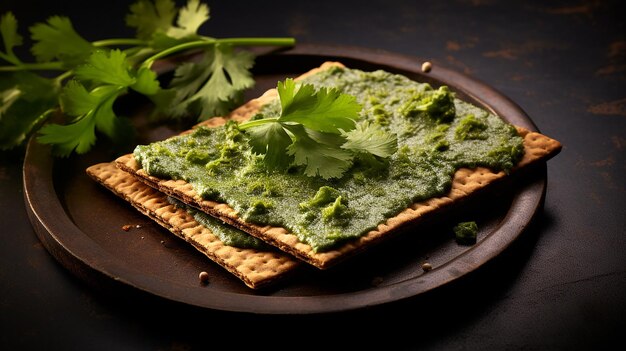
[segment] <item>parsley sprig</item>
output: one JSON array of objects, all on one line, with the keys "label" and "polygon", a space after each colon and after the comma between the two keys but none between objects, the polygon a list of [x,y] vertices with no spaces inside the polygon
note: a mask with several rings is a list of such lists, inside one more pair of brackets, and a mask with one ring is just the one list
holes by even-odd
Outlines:
[{"label": "parsley sprig", "polygon": [[[136,30],[136,38],[117,38],[89,41],[76,32],[69,17],[53,16],[43,23],[37,23],[29,28],[34,45],[30,48],[37,62],[25,62],[15,54],[14,49],[23,44],[23,38],[18,31],[18,23],[11,11],[0,16],[0,34],[4,45],[0,49],[0,149],[8,149],[20,145],[31,134],[39,130],[38,142],[52,144],[55,155],[68,156],[73,152],[85,153],[93,146],[99,132],[116,141],[129,134],[130,122],[116,115],[113,106],[117,98],[131,90],[149,97],[161,114],[175,118],[194,114],[202,119],[226,113],[241,102],[242,91],[254,85],[250,70],[255,58],[249,51],[236,51],[234,47],[251,46],[294,46],[294,38],[214,38],[198,34],[198,30],[209,18],[209,7],[198,0],[189,0],[183,8],[177,8],[173,0],[139,0],[131,6],[125,23]],[[162,87],[152,67],[155,61],[172,55],[192,51],[200,51],[200,59],[179,64],[168,87]],[[68,120],[63,124],[48,123],[41,127],[58,110]],[[50,72],[58,72],[51,79]]]},{"label": "parsley sprig", "polygon": [[354,159],[363,156],[386,158],[397,152],[397,140],[396,136],[368,123],[356,123],[361,108],[354,96],[340,93],[337,89],[323,88],[316,91],[313,85],[307,84],[298,85],[292,78],[278,83],[277,88],[281,106],[280,116],[253,120],[239,124],[239,129],[245,131],[250,137],[249,141],[253,152],[263,155],[264,164],[270,169],[279,170],[292,166],[303,166],[305,175],[312,177],[319,176],[326,179],[341,177],[353,163]]}]

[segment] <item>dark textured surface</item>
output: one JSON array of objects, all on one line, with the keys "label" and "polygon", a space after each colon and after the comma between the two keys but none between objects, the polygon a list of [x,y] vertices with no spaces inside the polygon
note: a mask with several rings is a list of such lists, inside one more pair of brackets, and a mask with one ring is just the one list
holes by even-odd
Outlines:
[{"label": "dark textured surface", "polygon": [[[46,251],[35,237],[23,205],[21,175],[22,150],[1,154],[0,179],[0,349],[186,350],[211,346],[212,339],[226,337],[238,345],[287,346],[285,339],[298,337],[305,347],[318,348],[341,336],[333,346],[383,346],[402,349],[589,349],[615,341],[622,345],[626,321],[626,227],[624,182],[626,138],[626,45],[624,7],[619,1],[557,1],[552,3],[470,0],[466,1],[272,2],[213,1],[212,18],[203,33],[218,36],[296,36],[300,41],[368,47],[423,57],[473,76],[498,89],[525,109],[542,132],[564,143],[563,152],[548,163],[548,188],[544,211],[519,242],[498,259],[460,283],[425,297],[393,305],[340,315],[297,317],[268,317],[199,311],[135,294],[112,296],[99,292],[67,272]],[[18,2],[11,0],[0,3],[0,12],[12,9],[24,27],[55,13],[71,16],[77,29],[89,39],[130,35],[119,15],[127,8],[126,2]],[[247,337],[229,338],[247,331]]]},{"label": "dark textured surface", "polygon": [[[298,272],[297,277],[262,292],[252,291],[217,265],[211,265],[206,258],[183,241],[176,240],[161,228],[105,190],[84,173],[87,167],[116,158],[106,147],[99,145],[87,154],[60,160],[51,158],[49,147],[31,141],[26,151],[23,184],[27,210],[39,237],[48,251],[69,270],[84,278],[91,271],[101,272],[128,285],[171,300],[213,309],[242,312],[296,314],[348,311],[359,308],[393,302],[418,295],[458,279],[477,269],[504,250],[522,234],[541,207],[546,185],[546,166],[523,170],[501,184],[491,183],[488,194],[473,194],[469,203],[458,197],[456,209],[441,207],[431,215],[427,214],[417,221],[423,224],[406,228],[397,240],[385,237],[381,250],[371,248],[365,253],[322,273],[311,266]],[[304,72],[329,60],[338,60],[354,68],[393,70],[422,81],[427,79],[437,86],[446,84],[460,95],[472,97],[516,126],[534,128],[531,120],[510,100],[467,76],[435,66],[427,75],[421,72],[422,61],[412,57],[370,50],[306,44],[301,43],[295,48],[279,53],[257,57],[254,69],[257,86],[249,92],[251,97],[263,94],[259,86],[271,87],[291,72]],[[451,226],[462,218],[477,221],[480,229],[474,246],[460,245],[455,241]],[[141,134],[140,144],[164,139],[162,135],[155,136],[149,129]],[[199,285],[197,275],[205,269],[212,278],[209,286]],[[98,274],[89,280],[109,284],[111,279]],[[434,270],[426,273],[420,268],[426,259]],[[141,227],[126,231],[120,228],[128,224],[139,223]],[[139,114],[132,117],[134,121],[142,120]],[[462,189],[473,188],[467,182]]]}]

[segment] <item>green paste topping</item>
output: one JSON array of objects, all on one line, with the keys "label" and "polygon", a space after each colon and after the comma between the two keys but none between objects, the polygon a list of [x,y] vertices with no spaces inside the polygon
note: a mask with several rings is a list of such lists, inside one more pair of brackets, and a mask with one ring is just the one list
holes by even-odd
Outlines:
[{"label": "green paste topping", "polygon": [[226,245],[241,248],[247,248],[261,250],[266,250],[271,249],[271,246],[260,240],[215,218],[188,205],[172,197],[168,197],[168,202],[186,211],[193,216],[196,221],[208,229]]},{"label": "green paste topping", "polygon": [[478,230],[478,227],[475,221],[471,221],[469,222],[462,222],[457,224],[453,229],[457,243],[464,245],[472,245],[476,243]]},{"label": "green paste topping", "polygon": [[[370,155],[357,158],[353,165],[341,178],[328,180],[303,175],[301,166],[282,171],[272,171],[263,166],[262,156],[252,153],[246,132],[239,130],[235,121],[216,128],[199,127],[193,133],[138,147],[133,154],[148,174],[162,178],[183,179],[191,184],[199,195],[206,199],[222,201],[233,207],[244,220],[257,224],[282,226],[319,252],[330,250],[348,240],[358,238],[415,202],[447,194],[455,171],[462,167],[484,166],[496,171],[507,171],[516,164],[523,154],[522,139],[513,127],[487,111],[457,99],[447,87],[433,88],[428,84],[415,82],[403,76],[382,71],[368,72],[344,68],[332,68],[309,77],[304,81],[317,87],[333,87],[354,96],[363,107],[357,124],[370,123],[398,136],[398,151],[386,160]],[[280,102],[274,101],[261,109],[255,119],[277,117],[280,113]]]}]

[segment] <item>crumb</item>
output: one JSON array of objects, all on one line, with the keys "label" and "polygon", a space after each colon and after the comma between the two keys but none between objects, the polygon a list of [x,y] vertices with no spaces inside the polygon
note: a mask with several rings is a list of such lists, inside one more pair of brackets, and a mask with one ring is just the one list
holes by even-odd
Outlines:
[{"label": "crumb", "polygon": [[142,226],[138,224],[134,227],[138,229],[142,228]]},{"label": "crumb", "polygon": [[122,228],[122,230],[126,231],[127,233],[132,227],[133,226],[126,224],[128,225],[123,225]]},{"label": "crumb", "polygon": [[425,272],[431,271],[433,268],[431,264],[427,262],[426,262],[421,265],[422,270]]},{"label": "crumb", "polygon": [[199,273],[199,275],[200,283],[204,285],[208,284],[209,280],[209,274],[207,272],[203,271]]},{"label": "crumb", "polygon": [[431,71],[432,67],[432,63],[431,63],[427,61],[423,63],[421,69],[422,67],[422,71],[427,73]]}]

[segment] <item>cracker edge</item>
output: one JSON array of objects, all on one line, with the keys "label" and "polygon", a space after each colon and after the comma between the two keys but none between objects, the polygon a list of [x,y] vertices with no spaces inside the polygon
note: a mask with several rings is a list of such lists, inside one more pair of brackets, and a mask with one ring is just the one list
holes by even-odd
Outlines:
[{"label": "cracker edge", "polygon": [[[147,216],[166,229],[187,242],[210,259],[244,282],[249,288],[256,289],[266,287],[288,276],[297,268],[300,263],[282,252],[271,252],[252,249],[242,249],[226,245],[207,228],[203,226],[190,216],[186,211],[167,202],[166,195],[146,185],[132,175],[117,168],[114,162],[91,165],[86,171],[89,176],[119,197],[128,202],[140,212]],[[258,267],[259,260],[263,265],[266,260],[273,268],[266,267],[265,274],[254,273],[251,274],[240,268],[245,266]],[[241,258],[240,264],[236,265],[231,264],[228,260],[235,251]],[[203,235],[209,241],[205,244],[195,238],[196,235]],[[157,212],[171,213],[170,217],[161,215]],[[149,205],[153,203],[164,202],[168,205]],[[129,182],[121,182],[124,177]]]}]

